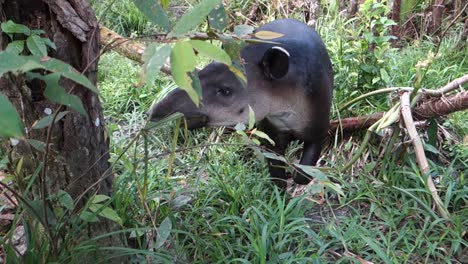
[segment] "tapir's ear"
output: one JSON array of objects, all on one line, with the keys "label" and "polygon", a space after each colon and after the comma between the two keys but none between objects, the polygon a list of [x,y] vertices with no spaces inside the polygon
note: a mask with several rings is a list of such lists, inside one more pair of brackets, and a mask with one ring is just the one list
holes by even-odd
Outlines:
[{"label": "tapir's ear", "polygon": [[289,67],[289,59],[290,55],[287,50],[281,47],[277,46],[273,46],[266,51],[262,59],[261,66],[263,69],[265,75],[269,78],[275,79],[279,79],[283,77],[287,74]]}]

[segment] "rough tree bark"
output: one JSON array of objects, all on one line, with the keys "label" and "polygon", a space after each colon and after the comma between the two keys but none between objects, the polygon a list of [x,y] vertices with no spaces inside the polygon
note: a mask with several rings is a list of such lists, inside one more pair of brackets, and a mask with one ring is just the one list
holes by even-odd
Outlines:
[{"label": "rough tree bark", "polygon": [[[47,168],[45,182],[47,193],[54,193],[60,189],[67,191],[74,199],[94,184],[87,196],[96,192],[109,195],[112,191],[112,181],[109,170],[109,144],[104,125],[101,105],[97,94],[68,80],[62,78],[61,84],[69,93],[72,88],[72,93],[80,98],[86,110],[88,117],[79,114],[69,109],[70,113],[54,125],[51,131]],[[26,25],[32,29],[41,29],[46,32],[45,37],[50,38],[57,46],[56,51],[50,51],[48,56],[56,58],[68,63],[87,76],[92,83],[96,84],[97,74],[98,55],[100,51],[100,36],[97,20],[87,0],[0,0],[0,18],[2,22],[9,20]],[[27,138],[47,142],[47,129],[31,129],[34,122],[45,116],[48,111],[54,111],[58,110],[58,105],[47,100],[43,95],[44,85],[41,81],[26,81],[24,77],[7,74],[0,81],[0,91],[5,94],[16,107],[27,129]],[[24,178],[31,175],[44,159],[44,152],[37,151],[21,141],[17,146],[3,146],[10,149],[12,165],[18,161],[19,156],[24,158],[24,165],[19,178]],[[94,226],[88,231],[90,235],[109,232],[110,224],[102,220],[98,226]],[[8,41],[7,35],[2,34],[0,38],[0,49],[4,49]],[[34,196],[39,197],[39,184],[34,184]]]}]

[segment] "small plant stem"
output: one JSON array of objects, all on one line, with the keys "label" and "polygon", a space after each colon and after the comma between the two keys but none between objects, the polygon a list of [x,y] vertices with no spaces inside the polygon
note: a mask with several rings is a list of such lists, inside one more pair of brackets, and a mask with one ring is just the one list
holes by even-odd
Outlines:
[{"label": "small plant stem", "polygon": [[420,169],[423,176],[427,178],[426,182],[427,186],[430,191],[433,198],[436,206],[439,212],[445,220],[449,220],[449,216],[448,213],[444,207],[442,201],[438,195],[437,190],[431,176],[429,175],[430,170],[428,162],[425,155],[423,145],[421,140],[418,134],[412,117],[410,103],[410,95],[408,92],[404,92],[401,96],[401,111],[402,117],[415,150],[416,159]]},{"label": "small plant stem", "polygon": [[351,105],[361,100],[365,99],[374,95],[382,94],[391,92],[396,91],[411,91],[415,88],[409,87],[391,87],[387,88],[384,88],[367,93],[359,96],[347,102],[340,107],[339,106],[339,111],[341,111],[345,109]]}]

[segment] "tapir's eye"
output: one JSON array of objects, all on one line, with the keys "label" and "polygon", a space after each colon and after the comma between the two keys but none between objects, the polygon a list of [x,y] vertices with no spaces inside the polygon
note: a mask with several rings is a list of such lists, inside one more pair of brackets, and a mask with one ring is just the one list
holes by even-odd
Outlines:
[{"label": "tapir's eye", "polygon": [[218,96],[222,96],[226,97],[231,95],[232,94],[232,90],[229,88],[225,87],[222,87],[218,88],[216,93],[217,93]]}]

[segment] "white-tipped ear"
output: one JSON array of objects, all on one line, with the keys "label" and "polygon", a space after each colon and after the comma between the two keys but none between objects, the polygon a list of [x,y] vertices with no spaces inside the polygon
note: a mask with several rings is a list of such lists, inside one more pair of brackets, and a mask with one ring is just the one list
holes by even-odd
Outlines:
[{"label": "white-tipped ear", "polygon": [[289,67],[289,61],[290,55],[288,51],[284,48],[279,46],[273,46],[266,51],[262,59],[261,66],[266,77],[272,79],[279,79],[283,77],[288,73]]}]

